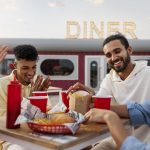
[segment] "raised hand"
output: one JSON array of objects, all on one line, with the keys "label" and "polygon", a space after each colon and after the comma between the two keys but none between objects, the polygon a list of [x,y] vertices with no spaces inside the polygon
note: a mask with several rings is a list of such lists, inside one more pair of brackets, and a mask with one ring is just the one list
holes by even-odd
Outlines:
[{"label": "raised hand", "polygon": [[51,84],[49,75],[47,78],[43,79],[43,76],[41,75],[37,75],[37,77],[35,81],[36,82],[31,81],[31,88],[30,95],[32,95],[32,92],[35,91],[46,91],[49,87]]},{"label": "raised hand", "polygon": [[48,75],[48,77],[44,79],[42,83],[41,82],[40,90],[43,91],[47,90],[51,84],[50,77]]},{"label": "raised hand", "polygon": [[0,62],[4,59],[8,52],[9,48],[9,47],[5,45],[1,45],[3,46],[0,46]]},{"label": "raised hand", "polygon": [[34,83],[32,79],[31,84],[31,88],[32,92],[35,91],[40,91],[40,88],[43,80],[43,76],[39,75],[37,75],[37,77]]}]

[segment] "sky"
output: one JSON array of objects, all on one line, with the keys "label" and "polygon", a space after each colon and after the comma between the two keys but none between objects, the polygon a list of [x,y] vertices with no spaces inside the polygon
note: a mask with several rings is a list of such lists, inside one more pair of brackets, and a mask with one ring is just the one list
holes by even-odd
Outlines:
[{"label": "sky", "polygon": [[0,38],[63,38],[75,38],[79,39],[86,38],[92,38],[96,39],[99,38],[103,38],[118,31],[124,34],[129,38],[134,39],[134,38],[141,39],[150,39],[150,10],[149,8],[150,4],[150,0],[0,0]]}]

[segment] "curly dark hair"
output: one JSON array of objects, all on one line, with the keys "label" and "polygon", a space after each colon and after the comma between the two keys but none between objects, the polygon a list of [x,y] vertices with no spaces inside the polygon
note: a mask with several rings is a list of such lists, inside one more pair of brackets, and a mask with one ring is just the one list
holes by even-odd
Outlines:
[{"label": "curly dark hair", "polygon": [[37,61],[38,59],[38,54],[37,50],[34,46],[30,45],[19,45],[17,46],[13,49],[16,60],[19,60],[24,59],[28,61]]},{"label": "curly dark hair", "polygon": [[113,35],[111,35],[105,39],[103,43],[103,47],[108,43],[114,40],[119,40],[126,49],[129,47],[129,43],[127,39],[123,34],[119,33]]}]

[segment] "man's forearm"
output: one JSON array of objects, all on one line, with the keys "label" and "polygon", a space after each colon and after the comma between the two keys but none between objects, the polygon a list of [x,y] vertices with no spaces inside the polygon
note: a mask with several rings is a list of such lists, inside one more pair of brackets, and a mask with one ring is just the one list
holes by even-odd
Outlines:
[{"label": "man's forearm", "polygon": [[121,117],[124,117],[129,118],[128,109],[127,110],[127,105],[112,105],[110,106],[110,110],[111,110],[116,113]]},{"label": "man's forearm", "polygon": [[95,91],[91,88],[87,86],[85,86],[85,90],[92,95],[95,95]]},{"label": "man's forearm", "polygon": [[111,112],[109,113],[104,116],[104,119],[107,124],[112,136],[114,139],[116,143],[118,148],[120,148],[120,147],[125,139],[128,135],[128,133],[125,128],[124,128],[118,115],[113,112]]}]

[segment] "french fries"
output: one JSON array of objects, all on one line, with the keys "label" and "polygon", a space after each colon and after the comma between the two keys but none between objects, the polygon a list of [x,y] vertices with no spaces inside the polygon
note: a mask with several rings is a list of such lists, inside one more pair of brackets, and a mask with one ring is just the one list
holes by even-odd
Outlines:
[{"label": "french fries", "polygon": [[57,113],[55,114],[51,114],[49,118],[36,118],[32,121],[35,123],[43,125],[61,125],[65,123],[71,123],[75,122],[75,119],[68,115],[69,114],[63,113]]}]

